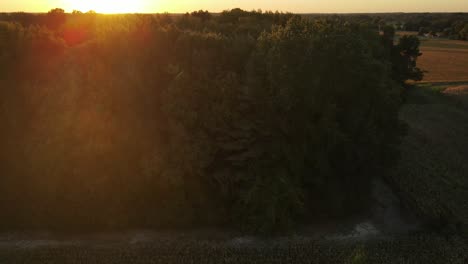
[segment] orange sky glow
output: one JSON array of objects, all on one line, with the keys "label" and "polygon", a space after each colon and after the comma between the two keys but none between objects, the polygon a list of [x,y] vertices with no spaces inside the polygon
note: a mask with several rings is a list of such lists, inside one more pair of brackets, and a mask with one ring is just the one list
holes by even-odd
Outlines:
[{"label": "orange sky glow", "polygon": [[84,12],[92,10],[102,13],[152,13],[161,12],[184,13],[188,11],[203,9],[216,12],[237,7],[247,10],[257,9],[286,11],[298,13],[355,13],[388,12],[468,12],[468,0],[448,0],[444,1],[436,0],[414,0],[410,1],[404,0],[291,0],[287,1],[281,0],[259,0],[255,1],[249,0],[144,0],[0,0],[0,12],[14,12],[18,11],[33,12],[46,12],[51,9],[57,7],[63,8],[68,12],[75,10],[79,10]]}]

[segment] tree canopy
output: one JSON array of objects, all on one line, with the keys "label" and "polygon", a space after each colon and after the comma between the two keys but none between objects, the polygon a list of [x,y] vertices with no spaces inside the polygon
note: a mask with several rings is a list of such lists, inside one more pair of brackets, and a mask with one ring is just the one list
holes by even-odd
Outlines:
[{"label": "tree canopy", "polygon": [[[419,42],[409,37],[402,38],[396,45],[385,40],[371,24],[359,23],[338,18],[310,20],[297,15],[234,9],[217,16],[201,11],[176,17],[169,15],[106,15],[76,13],[63,19],[63,10],[53,10],[47,16],[53,23],[42,26],[24,26],[17,23],[0,22],[0,55],[1,79],[1,99],[0,210],[12,216],[1,220],[3,226],[70,228],[166,227],[198,225],[227,225],[258,232],[284,230],[304,221],[350,214],[366,207],[372,178],[386,169],[395,161],[399,139],[402,131],[398,116],[403,80],[420,78],[416,65]],[[70,40],[78,32],[84,32],[80,37]]]}]

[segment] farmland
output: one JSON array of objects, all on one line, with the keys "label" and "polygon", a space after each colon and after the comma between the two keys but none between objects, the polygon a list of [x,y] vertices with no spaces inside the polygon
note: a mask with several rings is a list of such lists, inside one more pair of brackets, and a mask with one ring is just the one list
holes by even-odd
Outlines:
[{"label": "farmland", "polygon": [[[421,44],[420,48],[422,55],[418,60],[418,67],[425,71],[423,82],[453,82],[468,81],[468,41],[453,40],[442,38],[436,38],[420,37]],[[405,35],[416,36],[418,32],[404,31],[400,31],[396,33],[397,38]]]},{"label": "farmland", "polygon": [[425,71],[425,76],[423,80],[425,82],[445,82],[464,81],[468,81],[468,42],[462,41],[439,39],[422,39],[421,44],[421,52],[424,54],[418,59],[418,64],[421,69]]},{"label": "farmland", "polygon": [[113,264],[136,263],[265,263],[412,263],[441,263],[464,264],[467,257],[466,253],[468,249],[466,241],[460,238],[446,238],[435,235],[420,235],[380,239],[357,241],[316,240],[305,237],[297,237],[270,239],[258,239],[249,237],[213,239],[201,238],[193,234],[180,235],[168,234],[154,234],[138,239],[138,233],[129,233],[124,235],[115,236],[109,236],[105,243],[96,243],[96,240],[67,240],[59,244],[53,241],[40,241],[32,244],[22,240],[15,246],[7,248],[2,247],[2,239],[0,235],[0,257],[2,264],[25,263],[31,264],[54,263],[106,263]]},{"label": "farmland", "polygon": [[468,224],[468,205],[466,201],[468,194],[468,167],[466,162],[468,158],[468,151],[466,147],[468,143],[468,90],[466,85],[454,84],[431,84],[421,84],[409,92],[408,102],[401,111],[401,118],[408,124],[408,132],[401,146],[401,159],[395,171],[390,178],[395,184],[404,198],[417,213],[434,225],[444,224],[453,231],[459,232],[466,231]]}]

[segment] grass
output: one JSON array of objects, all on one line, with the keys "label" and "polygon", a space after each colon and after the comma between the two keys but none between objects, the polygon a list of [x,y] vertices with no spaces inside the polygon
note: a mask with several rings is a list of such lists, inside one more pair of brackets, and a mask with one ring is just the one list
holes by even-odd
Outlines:
[{"label": "grass", "polygon": [[408,124],[408,133],[401,144],[401,158],[397,167],[389,178],[397,188],[402,196],[417,213],[429,222],[437,226],[444,226],[450,231],[460,233],[468,231],[468,129],[468,105],[467,94],[458,93],[452,94],[443,92],[454,86],[453,84],[432,84],[428,83],[420,85],[408,92],[408,101],[401,111],[401,119]]}]

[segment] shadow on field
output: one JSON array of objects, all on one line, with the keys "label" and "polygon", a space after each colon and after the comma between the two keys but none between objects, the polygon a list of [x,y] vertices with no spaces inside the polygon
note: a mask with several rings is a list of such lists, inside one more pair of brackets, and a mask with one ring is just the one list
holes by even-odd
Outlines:
[{"label": "shadow on field", "polygon": [[468,205],[467,201],[468,193],[468,162],[468,92],[467,85],[463,83],[426,83],[409,90],[407,104],[402,108],[400,118],[408,124],[408,133],[401,145],[401,156],[399,164],[393,173],[388,178],[399,191],[400,195],[407,204],[432,227],[447,234],[461,234],[467,231],[468,221]]}]

